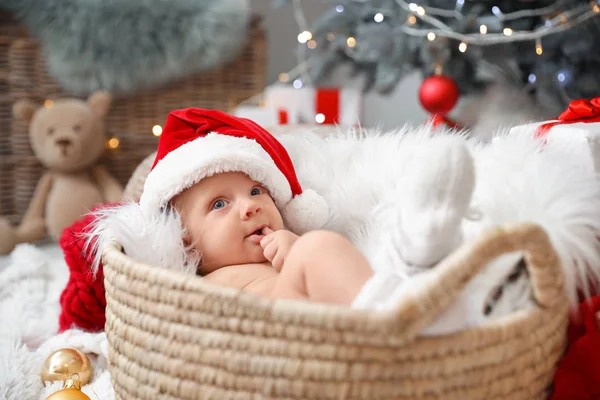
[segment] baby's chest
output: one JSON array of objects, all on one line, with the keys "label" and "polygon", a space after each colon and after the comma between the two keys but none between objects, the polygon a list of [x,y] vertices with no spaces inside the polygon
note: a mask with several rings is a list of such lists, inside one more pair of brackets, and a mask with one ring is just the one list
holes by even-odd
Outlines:
[{"label": "baby's chest", "polygon": [[222,286],[233,287],[261,295],[269,295],[275,286],[279,273],[271,267],[267,267],[263,265],[248,265],[244,266],[226,267],[212,273],[204,277],[210,282]]}]

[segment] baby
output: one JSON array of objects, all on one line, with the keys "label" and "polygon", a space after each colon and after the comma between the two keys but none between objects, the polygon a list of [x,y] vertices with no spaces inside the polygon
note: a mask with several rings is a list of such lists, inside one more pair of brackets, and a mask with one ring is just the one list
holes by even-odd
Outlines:
[{"label": "baby", "polygon": [[[147,177],[139,203],[130,203],[100,212],[91,234],[99,247],[115,238],[130,257],[140,262],[202,276],[214,284],[236,288],[271,298],[304,299],[319,302],[349,305],[359,308],[390,308],[403,291],[406,274],[398,260],[373,259],[379,266],[376,273],[363,254],[346,238],[334,232],[320,230],[329,219],[329,210],[323,198],[312,190],[302,188],[296,176],[293,164],[285,148],[268,132],[250,120],[235,117],[222,112],[192,108],[170,112],[160,137],[156,159]],[[422,147],[442,161],[423,163],[425,154],[414,152],[414,162],[421,165],[418,176],[408,178],[402,185],[405,198],[394,231],[402,234],[392,240],[404,266],[424,270],[437,263],[460,242],[460,224],[468,206],[473,187],[474,176],[472,160],[466,147],[458,140],[444,140]]]},{"label": "baby", "polygon": [[186,228],[184,239],[194,251],[201,255],[199,273],[207,280],[219,285],[233,287],[272,298],[307,299],[320,302],[350,305],[373,271],[366,259],[346,238],[334,232],[319,230],[299,236],[284,228],[283,219],[268,190],[262,185],[241,172],[227,172],[205,178],[173,198],[173,204]]}]

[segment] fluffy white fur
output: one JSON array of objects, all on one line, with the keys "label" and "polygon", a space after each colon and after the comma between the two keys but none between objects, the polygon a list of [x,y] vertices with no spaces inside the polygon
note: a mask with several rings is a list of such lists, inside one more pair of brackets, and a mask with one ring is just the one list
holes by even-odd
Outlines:
[{"label": "fluffy white fur", "polygon": [[[468,240],[492,225],[523,221],[539,223],[549,234],[562,259],[571,300],[576,301],[576,288],[583,288],[600,277],[600,260],[597,235],[600,230],[600,184],[593,170],[575,150],[549,145],[544,146],[531,135],[510,135],[502,132],[489,144],[483,145],[456,132],[445,132],[465,141],[474,157],[476,181],[469,218],[463,221],[464,240]],[[303,188],[316,190],[330,207],[330,219],[324,227],[347,235],[377,268],[377,255],[390,250],[384,248],[385,238],[390,236],[394,224],[386,224],[410,201],[410,193],[405,192],[403,177],[412,173],[417,179],[422,172],[413,158],[416,150],[426,148],[436,139],[430,126],[413,129],[407,126],[395,132],[379,133],[359,131],[343,132],[326,138],[302,129],[279,138],[289,152]],[[148,225],[135,205],[128,205],[122,211],[109,210],[116,217],[109,223],[105,217],[95,231],[104,241],[113,237],[123,244],[126,252],[139,260],[160,266],[192,272],[191,264],[183,253],[180,222],[175,215],[152,218]],[[425,169],[433,160],[424,159],[421,165]]]},{"label": "fluffy white fur", "polygon": [[[597,236],[600,231],[600,182],[587,158],[573,148],[549,144],[545,146],[531,135],[512,135],[500,131],[494,141],[487,145],[465,138],[471,149],[475,162],[476,183],[473,198],[471,216],[478,216],[479,221],[465,220],[463,229],[466,241],[492,225],[529,221],[540,224],[549,234],[562,260],[571,299],[576,301],[576,288],[586,289],[589,283],[597,283],[600,276],[600,255]],[[406,127],[396,132],[346,135],[325,139],[317,146],[322,151],[330,150],[331,168],[337,174],[329,186],[323,186],[318,176],[309,172],[314,166],[301,161],[301,154],[291,154],[306,187],[321,185],[323,196],[335,211],[326,227],[349,235],[370,260],[380,252],[382,240],[391,233],[385,223],[391,216],[384,213],[375,218],[371,212],[380,204],[393,203],[401,209],[402,175],[407,173],[420,174],[409,161],[416,148],[427,145],[433,139],[429,127],[413,130]],[[281,139],[291,151],[296,148],[295,143],[303,139],[298,135],[290,135]]]},{"label": "fluffy white fur", "polygon": [[283,208],[292,197],[290,185],[284,175],[277,167],[272,159],[259,143],[254,140],[211,133],[206,136],[187,143],[168,153],[154,168],[147,177],[143,193],[140,199],[140,205],[147,210],[157,210],[163,207],[177,194],[190,187],[204,178],[220,173],[234,171],[243,171],[254,180],[263,183],[270,192],[278,207]]},{"label": "fluffy white fur", "polygon": [[540,141],[532,140],[533,132],[529,135],[500,134],[489,146],[474,146],[478,176],[473,205],[484,216],[487,225],[526,221],[537,223],[546,230],[561,258],[569,296],[574,303],[577,297],[577,288],[587,293],[590,284],[597,285],[600,277],[600,243],[597,238],[600,233],[600,182],[588,155],[580,152],[589,150],[582,147],[567,147],[554,142],[543,145]]},{"label": "fluffy white fur", "polygon": [[1,317],[0,330],[0,398],[9,400],[36,399],[42,386],[39,375],[45,356],[36,355],[35,351],[44,341],[56,334],[60,310],[59,297],[68,279],[68,270],[58,247],[46,252],[30,244],[18,245],[6,261],[6,265],[0,272],[0,313]]},{"label": "fluffy white fur", "polygon": [[311,189],[303,189],[302,194],[296,196],[290,200],[282,210],[282,214],[285,225],[290,227],[294,231],[300,234],[322,227],[327,223],[329,216],[329,208],[326,202],[318,193]]},{"label": "fluffy white fur", "polygon": [[88,235],[86,248],[94,254],[93,270],[95,274],[99,266],[103,248],[114,239],[123,247],[127,255],[141,262],[172,269],[184,273],[195,274],[198,266],[199,256],[186,246],[183,239],[184,230],[179,214],[174,210],[169,208],[162,212],[146,212],[138,203],[130,202],[122,206],[102,209],[95,212],[96,220]]}]

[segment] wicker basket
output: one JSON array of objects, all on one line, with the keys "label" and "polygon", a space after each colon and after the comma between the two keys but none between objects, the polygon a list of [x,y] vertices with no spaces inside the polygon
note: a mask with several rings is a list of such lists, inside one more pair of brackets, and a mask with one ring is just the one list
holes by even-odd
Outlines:
[{"label": "wicker basket", "polygon": [[[333,399],[445,399],[511,399],[543,399],[547,397],[557,362],[563,354],[566,338],[568,304],[563,286],[559,260],[543,230],[535,225],[520,225],[491,231],[475,242],[464,245],[436,267],[436,280],[413,297],[399,304],[394,312],[376,313],[335,306],[288,300],[271,300],[233,289],[214,286],[198,278],[139,263],[123,254],[115,242],[103,250],[107,310],[106,331],[109,343],[109,367],[117,399]],[[417,334],[442,311],[473,276],[488,262],[502,253],[524,250],[537,306],[497,320],[492,324],[447,336],[421,337]]]},{"label": "wicker basket", "polygon": [[[119,145],[116,149],[108,150],[103,162],[124,185],[138,165],[148,154],[156,150],[157,138],[152,133],[153,125],[163,125],[169,112],[175,109],[190,107],[229,110],[242,101],[263,91],[266,81],[266,39],[258,18],[254,18],[250,26],[249,41],[236,60],[214,70],[194,75],[164,87],[118,98],[114,102],[107,120],[107,136],[119,138]],[[0,125],[4,130],[0,134],[0,215],[8,217],[16,223],[24,214],[43,168],[37,161],[30,148],[26,124],[12,119],[11,114],[12,103],[21,99],[28,99],[40,102],[68,96],[47,73],[44,58],[34,40],[26,36],[23,29],[12,23],[13,29],[0,29]]]}]

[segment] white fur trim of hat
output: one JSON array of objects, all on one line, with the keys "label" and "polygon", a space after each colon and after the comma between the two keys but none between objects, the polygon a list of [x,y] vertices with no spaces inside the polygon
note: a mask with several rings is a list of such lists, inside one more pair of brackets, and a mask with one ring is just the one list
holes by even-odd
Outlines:
[{"label": "white fur trim of hat", "polygon": [[311,189],[303,190],[296,176],[292,162],[285,148],[271,134],[255,123],[247,119],[235,117],[220,111],[191,108],[170,112],[160,139],[156,159],[146,180],[140,202],[140,206],[148,215],[163,210],[172,198],[201,180],[219,173],[230,172],[244,172],[252,179],[264,185],[270,193],[276,205],[280,210],[288,228],[299,234],[323,227],[329,218],[329,210],[324,198]]}]

